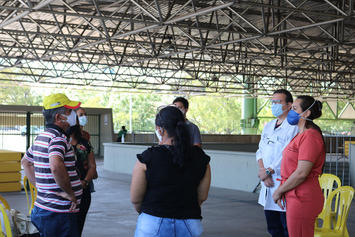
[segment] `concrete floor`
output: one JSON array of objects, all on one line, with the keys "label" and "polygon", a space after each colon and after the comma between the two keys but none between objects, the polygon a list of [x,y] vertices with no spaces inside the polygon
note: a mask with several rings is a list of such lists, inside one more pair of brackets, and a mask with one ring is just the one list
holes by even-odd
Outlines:
[{"label": "concrete floor", "polygon": [[[84,237],[107,237],[120,236],[124,237],[133,236],[138,215],[131,204],[130,199],[130,186],[131,176],[129,175],[110,172],[103,170],[103,160],[97,160],[99,177],[95,182],[95,186],[96,192],[92,194],[92,203],[87,218],[83,234]],[[268,235],[262,207],[257,204],[258,194],[246,192],[211,187],[208,199],[202,206],[202,211],[204,232],[203,236],[208,237],[224,237],[247,236],[263,237]],[[9,202],[10,207],[23,212],[27,212],[26,198],[24,192],[13,192],[9,193],[0,193]],[[353,200],[347,223],[350,236],[355,236],[355,204]]]}]

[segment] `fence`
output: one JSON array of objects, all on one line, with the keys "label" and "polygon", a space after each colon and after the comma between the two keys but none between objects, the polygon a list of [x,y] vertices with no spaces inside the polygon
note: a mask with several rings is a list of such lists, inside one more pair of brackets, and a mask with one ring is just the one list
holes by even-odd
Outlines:
[{"label": "fence", "polygon": [[157,139],[155,133],[150,131],[145,132],[139,131],[134,131],[129,135],[131,135],[130,140],[131,142],[136,143],[157,143]]},{"label": "fence", "polygon": [[[0,149],[11,150],[21,152],[25,152],[35,139],[40,132],[44,131],[45,127],[45,121],[41,113],[21,112],[0,112]],[[99,154],[100,150],[100,115],[88,115],[88,123],[85,129],[89,132],[91,137],[90,140],[93,146],[95,154]]]},{"label": "fence", "polygon": [[355,151],[351,151],[351,147],[350,144],[355,144],[355,136],[328,135],[324,136],[326,147],[326,161],[324,165],[323,172],[325,173],[329,173],[333,174],[337,176],[341,179],[343,185],[351,185],[351,174],[349,168],[352,162],[350,156],[351,152],[355,152]]},{"label": "fence", "polygon": [[101,143],[100,136],[100,115],[97,115],[87,114],[88,122],[86,126],[84,128],[90,135],[90,141],[93,147],[94,147],[94,151],[95,155],[100,154],[100,141]]},{"label": "fence", "polygon": [[40,132],[44,130],[44,120],[42,115],[38,113],[20,112],[0,112],[0,148],[15,151],[24,152],[30,144],[32,144],[35,138]]}]

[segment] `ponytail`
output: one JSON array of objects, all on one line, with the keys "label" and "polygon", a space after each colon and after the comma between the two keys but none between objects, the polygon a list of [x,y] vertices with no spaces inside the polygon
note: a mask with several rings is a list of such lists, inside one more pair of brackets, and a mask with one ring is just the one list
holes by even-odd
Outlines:
[{"label": "ponytail", "polygon": [[176,127],[175,131],[176,135],[174,138],[173,142],[175,149],[174,160],[173,160],[176,165],[181,168],[187,160],[191,159],[190,155],[191,151],[191,147],[190,138],[188,131],[187,126],[185,122],[179,121]]},{"label": "ponytail", "polygon": [[159,111],[156,117],[155,123],[156,125],[164,128],[167,132],[168,136],[173,138],[172,143],[175,149],[171,150],[173,154],[173,161],[179,168],[183,167],[185,162],[192,158],[190,154],[192,146],[190,140],[188,129],[188,125],[186,124],[182,113],[179,109],[174,106],[167,106]]},{"label": "ponytail", "polygon": [[309,117],[307,118],[311,120],[306,120],[306,124],[305,125],[307,129],[312,128],[317,130],[321,135],[323,139],[323,143],[324,142],[324,138],[321,130],[319,126],[314,123],[313,120],[318,118],[322,116],[322,104],[319,100],[315,100],[313,97],[309,96],[298,96],[297,99],[301,99],[301,101],[300,105],[302,109],[302,111],[304,111],[308,109],[311,113]]}]

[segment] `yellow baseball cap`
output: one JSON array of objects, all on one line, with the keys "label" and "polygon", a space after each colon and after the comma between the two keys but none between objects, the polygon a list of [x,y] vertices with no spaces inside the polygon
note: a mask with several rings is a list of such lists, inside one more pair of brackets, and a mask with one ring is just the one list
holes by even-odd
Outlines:
[{"label": "yellow baseball cap", "polygon": [[59,108],[59,107],[63,107],[71,109],[75,109],[79,107],[81,104],[81,102],[69,100],[67,96],[61,93],[56,93],[58,94],[53,94],[45,97],[43,100],[43,106],[45,110]]}]

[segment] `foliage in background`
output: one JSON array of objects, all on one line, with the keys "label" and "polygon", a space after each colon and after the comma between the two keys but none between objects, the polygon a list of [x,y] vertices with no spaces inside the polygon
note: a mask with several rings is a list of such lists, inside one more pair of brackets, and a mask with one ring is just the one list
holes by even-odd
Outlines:
[{"label": "foliage in background", "polygon": [[8,105],[32,105],[30,106],[38,105],[42,102],[43,98],[41,95],[39,95],[29,88],[27,87],[21,87],[17,86],[12,83],[13,84],[1,84],[0,87],[0,100],[1,104]]},{"label": "foliage in background", "polygon": [[146,131],[155,131],[155,123],[154,121],[156,113],[156,108],[161,105],[164,104],[162,96],[154,94],[123,94],[111,93],[109,102],[106,106],[113,109],[113,114],[114,127],[115,131],[118,131],[122,125],[126,126],[126,129],[131,129],[129,126],[130,122],[130,106],[132,106],[132,126],[132,130],[137,131],[145,132]]},{"label": "foliage in background", "polygon": [[[322,116],[318,119],[314,120],[315,124],[316,124],[321,128],[323,133],[328,134],[339,134],[348,135],[351,129],[354,125],[353,120],[335,120],[332,112],[327,105],[323,103]],[[272,114],[271,109],[271,104],[267,100],[269,99],[258,99],[258,108],[261,108],[266,101],[266,104],[261,110],[258,116],[260,119],[260,124],[258,129],[258,133],[262,132],[263,128],[266,124],[268,122],[275,118]],[[340,101],[338,104],[339,108],[337,109],[339,114],[344,108],[347,102]]]},{"label": "foliage in background", "polygon": [[[138,131],[155,131],[154,122],[157,106],[171,104],[176,95],[142,94],[131,94],[112,92],[101,92],[89,90],[72,90],[59,88],[55,89],[43,89],[15,86],[8,84],[0,84],[0,104],[13,105],[42,105],[43,96],[53,93],[65,93],[70,99],[82,101],[82,107],[112,108],[114,128],[116,133],[123,124],[128,130]],[[198,126],[202,133],[217,134],[241,134],[240,124],[242,99],[233,97],[203,96],[190,96],[188,99],[190,103],[190,107],[186,117]],[[326,134],[340,134],[350,131],[353,124],[353,120],[328,120],[334,118],[328,106],[324,106],[322,119],[314,120]],[[258,98],[257,103],[259,112],[260,124],[258,131],[260,135],[266,123],[274,119],[268,99],[262,98]],[[342,110],[347,102],[340,102],[338,112]],[[130,106],[132,106],[132,128],[129,127],[130,123]]]},{"label": "foliage in background", "polygon": [[233,97],[213,97],[202,96],[198,97],[190,97],[189,100],[190,105],[189,110],[187,114],[187,118],[197,125],[200,129],[202,133],[219,134],[240,134],[241,130],[240,126],[241,110],[241,99]]},{"label": "foliage in background", "polygon": [[154,120],[157,107],[163,104],[163,96],[154,94],[130,94],[110,92],[102,93],[104,92],[82,91],[71,91],[70,93],[66,93],[70,99],[76,99],[82,101],[82,107],[97,107],[112,108],[114,132],[118,132],[122,126],[126,126],[126,129],[130,130],[130,106],[132,106],[132,130],[137,131],[155,131]]}]

